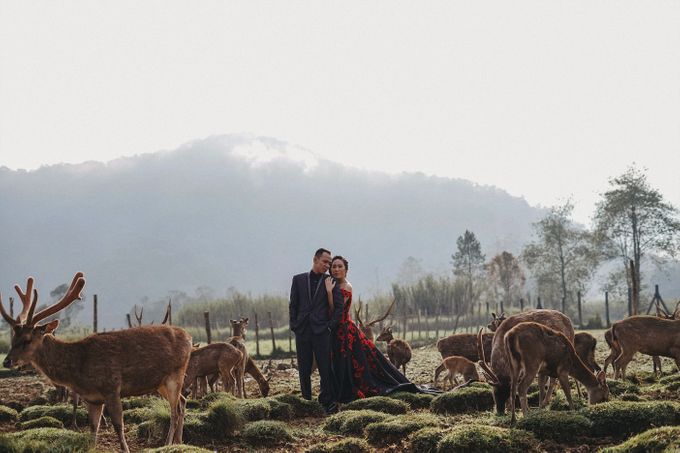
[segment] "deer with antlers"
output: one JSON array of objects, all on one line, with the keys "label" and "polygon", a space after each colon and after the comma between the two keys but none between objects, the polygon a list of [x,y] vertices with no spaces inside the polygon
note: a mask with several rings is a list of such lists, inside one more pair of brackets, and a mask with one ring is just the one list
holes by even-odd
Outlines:
[{"label": "deer with antlers", "polygon": [[559,381],[569,404],[570,410],[574,409],[569,381],[569,376],[573,377],[584,385],[588,391],[589,403],[594,404],[608,400],[609,391],[604,373],[600,371],[597,376],[587,367],[577,355],[572,342],[562,333],[544,325],[533,322],[520,322],[504,334],[503,345],[510,367],[510,401],[511,423],[515,424],[515,395],[519,395],[522,410],[525,417],[528,413],[527,390],[539,371],[553,378],[543,405],[547,405],[551,396],[557,381]]},{"label": "deer with antlers", "polygon": [[406,375],[406,364],[411,360],[412,352],[410,345],[406,341],[399,339],[395,339],[392,332],[391,326],[385,326],[381,333],[376,339],[376,341],[383,341],[387,342],[387,351],[390,362],[397,368],[402,367],[404,376]]},{"label": "deer with antlers", "polygon": [[359,327],[366,337],[372,341],[374,341],[374,334],[372,329],[375,324],[383,322],[391,313],[395,305],[396,299],[393,299],[390,305],[385,313],[381,316],[373,320],[364,323],[361,318],[361,312],[363,305],[362,301],[359,298],[359,302],[355,308],[355,317],[359,325]]},{"label": "deer with antlers", "polygon": [[[20,316],[21,323],[7,314],[0,298],[0,313],[13,330],[10,350],[3,364],[8,368],[30,363],[55,384],[64,386],[79,394],[87,404],[90,423],[96,441],[102,411],[105,404],[124,452],[129,452],[124,433],[121,398],[142,395],[157,391],[170,402],[171,418],[166,444],[181,443],[186,400],[180,395],[192,347],[190,335],[181,328],[166,326],[147,326],[130,329],[94,334],[80,340],[71,342],[61,341],[53,335],[59,324],[59,319],[43,324],[39,322],[59,312],[78,299],[85,284],[83,273],[75,274],[69,289],[60,301],[34,314],[38,298],[37,290],[32,290],[33,297]],[[31,294],[34,279],[30,278],[25,295]]]}]

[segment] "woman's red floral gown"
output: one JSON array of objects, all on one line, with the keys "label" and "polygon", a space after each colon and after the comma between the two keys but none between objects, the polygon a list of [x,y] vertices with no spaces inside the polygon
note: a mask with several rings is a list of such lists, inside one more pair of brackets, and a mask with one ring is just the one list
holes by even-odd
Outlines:
[{"label": "woman's red floral gown", "polygon": [[341,288],[346,301],[341,321],[335,333],[332,337],[332,360],[335,383],[336,398],[338,402],[345,403],[356,399],[379,395],[384,395],[397,391],[420,392],[424,391],[411,382],[398,370],[389,361],[363,333],[353,321],[350,316],[351,311],[352,293]]}]

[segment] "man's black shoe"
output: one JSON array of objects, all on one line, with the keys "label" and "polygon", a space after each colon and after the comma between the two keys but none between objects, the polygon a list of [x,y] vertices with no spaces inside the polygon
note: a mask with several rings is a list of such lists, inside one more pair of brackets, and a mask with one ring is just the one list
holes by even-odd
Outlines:
[{"label": "man's black shoe", "polygon": [[325,408],[324,409],[326,416],[331,415],[339,412],[339,409],[337,404],[333,403]]}]

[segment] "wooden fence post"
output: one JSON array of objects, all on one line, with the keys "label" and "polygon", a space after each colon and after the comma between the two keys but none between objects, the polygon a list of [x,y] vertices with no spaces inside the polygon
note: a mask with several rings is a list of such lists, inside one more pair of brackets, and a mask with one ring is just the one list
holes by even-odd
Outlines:
[{"label": "wooden fence post", "polygon": [[254,314],[255,326],[255,331],[256,351],[256,357],[260,357],[259,333],[259,328],[258,317],[257,313]]},{"label": "wooden fence post", "polygon": [[566,314],[566,298],[564,295],[562,298],[562,304],[561,306],[562,310],[561,310],[563,314]]},{"label": "wooden fence post", "polygon": [[609,302],[608,291],[606,291],[605,294],[605,305],[606,323],[606,327],[609,328],[610,326],[609,307]]},{"label": "wooden fence post", "polygon": [[272,316],[271,312],[268,312],[269,322],[271,334],[272,344],[272,354],[274,354],[276,350],[276,346],[274,332],[274,328],[273,323]]},{"label": "wooden fence post", "polygon": [[536,308],[538,309],[542,309],[543,307],[541,303],[541,299],[539,295],[537,298],[537,304]]},{"label": "wooden fence post", "polygon": [[441,307],[439,307],[436,312],[435,321],[435,339],[439,339],[439,316],[441,311]]},{"label": "wooden fence post", "polygon": [[131,318],[130,313],[127,313],[126,316],[127,321],[129,329],[130,328],[132,328]]},{"label": "wooden fence post", "polygon": [[422,339],[421,317],[421,309],[419,308],[417,312],[417,316],[418,332],[418,338],[419,340]]},{"label": "wooden fence post", "polygon": [[632,291],[630,287],[629,286],[627,291],[628,303],[628,315],[629,317],[632,316]]},{"label": "wooden fence post", "polygon": [[429,321],[428,319],[429,315],[429,311],[426,307],[425,312],[425,319],[424,317],[425,323],[425,337],[427,341],[429,338]]},{"label": "wooden fence post", "polygon": [[206,329],[207,343],[211,345],[211,329],[210,322],[209,311],[204,311],[205,331]]},{"label": "wooden fence post", "polygon": [[97,297],[96,293],[93,297],[93,331],[95,334],[98,330],[98,322],[97,301]]},{"label": "wooden fence post", "polygon": [[406,340],[407,330],[407,316],[404,312],[403,319],[403,339]]},{"label": "wooden fence post", "polygon": [[524,299],[522,298],[520,298],[520,311],[523,311],[524,309]]},{"label": "wooden fence post", "polygon": [[577,294],[578,312],[579,326],[581,329],[583,325],[582,316],[582,296],[580,291],[578,291]]}]

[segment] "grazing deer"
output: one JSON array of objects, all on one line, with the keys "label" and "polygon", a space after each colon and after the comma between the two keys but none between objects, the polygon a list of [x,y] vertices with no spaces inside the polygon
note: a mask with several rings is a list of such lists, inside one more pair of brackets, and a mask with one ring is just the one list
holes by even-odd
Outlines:
[{"label": "grazing deer", "polygon": [[540,371],[554,378],[542,406],[547,405],[551,396],[557,381],[559,381],[571,409],[574,409],[569,381],[569,376],[573,377],[584,385],[588,391],[589,403],[594,404],[608,400],[609,391],[604,373],[600,371],[597,376],[589,369],[577,355],[572,342],[562,333],[544,325],[533,322],[521,322],[509,330],[504,336],[504,348],[510,365],[511,375],[510,408],[512,425],[516,422],[515,409],[515,395],[519,395],[522,410],[525,417],[528,413],[527,391],[529,386]]},{"label": "grazing deer", "polygon": [[355,318],[357,319],[360,329],[369,340],[374,341],[374,334],[372,329],[374,325],[383,321],[389,316],[395,304],[396,300],[397,299],[393,299],[390,305],[385,313],[381,316],[373,320],[364,323],[361,318],[361,312],[363,305],[360,299],[355,309]]},{"label": "grazing deer", "polygon": [[406,375],[406,364],[411,360],[412,352],[410,347],[407,342],[393,337],[391,326],[385,326],[381,333],[376,339],[376,341],[383,341],[387,342],[387,349],[388,357],[391,362],[397,369],[401,366],[403,369],[403,374]]},{"label": "grazing deer", "polygon": [[[458,384],[457,375],[459,374],[463,376],[464,381],[468,382],[473,381],[479,381],[480,379],[475,364],[467,358],[459,356],[451,356],[444,359],[441,365],[437,369],[443,368],[447,369],[448,373],[445,379],[449,381],[452,388],[455,380],[456,385]],[[439,372],[435,372],[434,382],[435,386],[438,382]]]},{"label": "grazing deer", "polygon": [[65,386],[78,393],[87,404],[90,423],[96,441],[101,415],[105,403],[124,453],[129,451],[124,434],[121,397],[144,395],[156,391],[169,401],[171,412],[170,426],[165,444],[181,443],[185,405],[186,401],[181,395],[184,376],[191,352],[191,336],[181,328],[165,326],[151,326],[94,334],[80,340],[71,342],[61,341],[53,335],[59,324],[59,319],[43,324],[37,323],[59,312],[78,299],[85,284],[83,274],[79,272],[74,277],[69,289],[60,301],[34,314],[38,298],[37,291],[33,290],[33,297],[23,322],[16,321],[6,313],[0,297],[0,313],[14,331],[10,349],[4,362],[5,367],[15,367],[29,362],[55,384]]},{"label": "grazing deer", "polygon": [[621,379],[625,379],[626,367],[636,352],[647,355],[673,358],[679,370],[680,368],[680,320],[661,319],[653,316],[632,316],[623,320],[615,322],[611,329],[613,343],[618,345],[620,352],[613,363],[618,370]]},{"label": "grazing deer", "polygon": [[183,391],[184,395],[188,395],[190,386],[194,386],[191,398],[195,398],[198,390],[196,385],[197,379],[213,374],[219,374],[223,381],[225,389],[230,387],[235,392],[237,388],[235,381],[235,369],[242,361],[243,357],[241,352],[231,344],[219,342],[194,349],[191,354],[184,381]]},{"label": "grazing deer", "polygon": [[[233,335],[226,342],[237,348],[242,353],[242,360],[237,365],[235,376],[236,380],[236,396],[242,398],[246,398],[245,387],[245,371],[247,363],[250,358],[247,351],[245,343],[245,335],[248,322],[248,318],[241,317],[238,321],[234,320],[230,320]],[[224,382],[225,391],[228,389],[227,383]]]},{"label": "grazing deer", "polygon": [[[443,359],[453,356],[461,356],[471,361],[476,362],[481,360],[477,347],[477,334],[470,334],[462,333],[460,334],[454,334],[438,340],[436,346]],[[482,337],[484,353],[486,357],[491,357],[491,351],[492,341],[494,334],[489,333],[485,333]],[[435,370],[435,378],[446,368],[442,362]]]},{"label": "grazing deer", "polygon": [[574,337],[574,347],[578,356],[589,369],[594,372],[597,372],[601,370],[595,359],[595,350],[597,342],[596,338],[587,332],[577,332]]},{"label": "grazing deer", "polygon": [[[250,356],[246,364],[245,373],[251,376],[257,383],[262,397],[267,397],[270,391],[269,378],[265,377],[261,371],[257,366],[254,360]],[[208,381],[212,387],[217,379],[217,375],[212,375]]]},{"label": "grazing deer", "polygon": [[497,318],[496,313],[492,312],[492,319],[488,325],[487,324],[487,328],[492,332],[495,332],[500,324],[506,319],[506,315],[503,311]]},{"label": "grazing deer", "polygon": [[[531,321],[548,326],[564,334],[569,341],[573,342],[574,332],[571,322],[568,317],[558,311],[543,309],[538,309],[515,314],[505,319],[498,327],[493,337],[490,364],[486,364],[486,358],[482,345],[482,338],[481,329],[478,335],[478,353],[480,357],[479,364],[487,378],[487,382],[492,385],[495,404],[498,415],[503,415],[506,403],[510,396],[511,372],[512,372],[503,341],[505,334],[516,325],[522,322]],[[549,377],[541,371],[538,376],[540,401],[545,400],[545,386]]]}]

